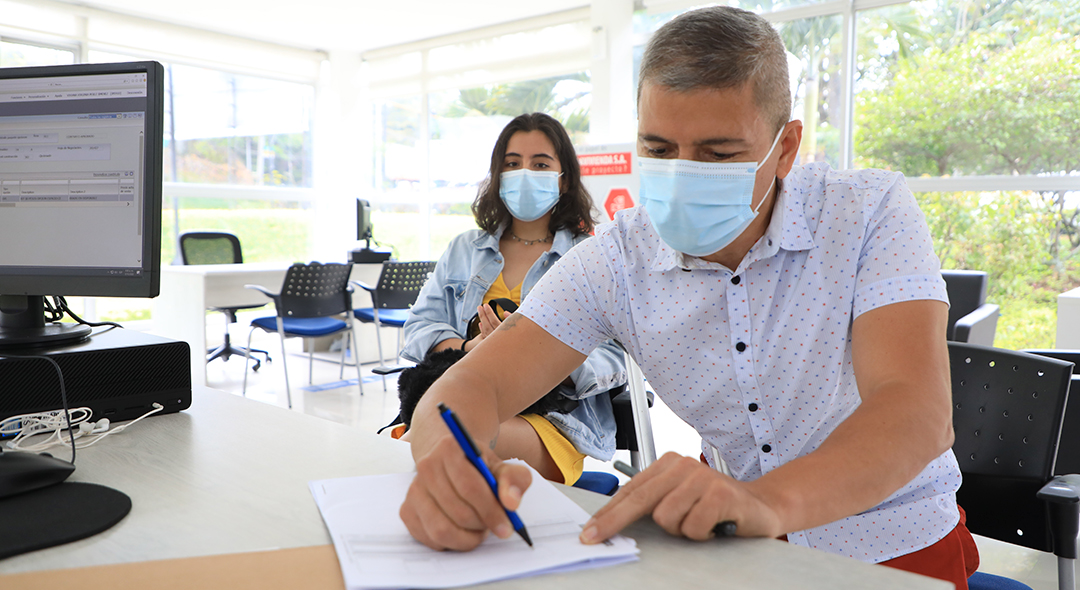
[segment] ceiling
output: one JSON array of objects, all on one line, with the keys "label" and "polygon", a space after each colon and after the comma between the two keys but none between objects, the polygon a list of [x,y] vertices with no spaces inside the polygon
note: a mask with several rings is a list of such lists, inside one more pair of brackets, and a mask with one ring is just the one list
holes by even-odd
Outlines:
[{"label": "ceiling", "polygon": [[542,2],[527,2],[520,0],[181,0],[61,0],[68,3],[243,37],[307,49],[359,51],[405,43],[586,6],[590,0],[546,0]]}]

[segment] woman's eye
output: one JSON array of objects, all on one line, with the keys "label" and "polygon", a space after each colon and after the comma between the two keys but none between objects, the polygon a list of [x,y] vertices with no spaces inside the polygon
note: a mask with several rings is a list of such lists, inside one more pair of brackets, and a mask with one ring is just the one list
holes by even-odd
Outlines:
[{"label": "woman's eye", "polygon": [[519,165],[518,164],[517,162],[510,161],[512,162],[505,162],[503,167],[505,168],[503,169],[515,168]]}]

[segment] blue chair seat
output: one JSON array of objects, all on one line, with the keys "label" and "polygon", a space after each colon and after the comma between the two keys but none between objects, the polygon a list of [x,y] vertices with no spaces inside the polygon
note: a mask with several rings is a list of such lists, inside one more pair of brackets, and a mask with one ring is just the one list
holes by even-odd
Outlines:
[{"label": "blue chair seat", "polygon": [[982,572],[975,572],[968,580],[969,590],[1032,590],[1030,586],[1014,580],[995,575]]},{"label": "blue chair seat", "polygon": [[[409,313],[409,309],[383,309],[379,311],[379,323],[384,326],[402,328],[408,318]],[[374,308],[359,308],[354,310],[354,316],[364,322],[375,322]]]},{"label": "blue chair seat", "polygon": [[[305,337],[317,337],[332,334],[344,330],[347,326],[346,322],[335,318],[327,317],[318,317],[314,318],[283,318],[283,327],[286,334]],[[277,316],[267,316],[253,320],[251,324],[269,332],[277,332]]]},{"label": "blue chair seat", "polygon": [[572,487],[583,489],[610,496],[617,490],[619,482],[618,477],[612,474],[604,472],[588,471],[584,471],[579,479],[574,483]]}]

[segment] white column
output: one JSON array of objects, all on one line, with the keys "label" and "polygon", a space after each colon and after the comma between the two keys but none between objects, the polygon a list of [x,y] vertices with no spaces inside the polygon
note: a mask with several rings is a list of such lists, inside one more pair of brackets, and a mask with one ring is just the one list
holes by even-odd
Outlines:
[{"label": "white column", "polygon": [[323,262],[345,262],[347,252],[356,245],[356,223],[355,200],[363,195],[370,182],[368,176],[370,158],[370,117],[365,117],[362,98],[363,90],[360,79],[361,60],[358,53],[330,52],[329,58],[322,63],[316,90],[313,150],[314,185],[315,193],[312,250],[314,259]]},{"label": "white column", "polygon": [[593,0],[591,4],[592,48],[591,64],[592,96],[589,144],[599,144],[633,142],[636,134],[636,121],[634,113],[636,90],[633,86],[633,0]]}]

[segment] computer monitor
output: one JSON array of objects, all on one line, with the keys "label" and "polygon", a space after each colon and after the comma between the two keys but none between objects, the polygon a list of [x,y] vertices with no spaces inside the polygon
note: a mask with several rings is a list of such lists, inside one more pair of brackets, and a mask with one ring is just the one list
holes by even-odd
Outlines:
[{"label": "computer monitor", "polygon": [[160,285],[163,124],[163,67],[155,62],[0,68],[0,347],[65,344],[87,338],[89,326],[45,321],[45,297],[58,296],[155,297]]},{"label": "computer monitor", "polygon": [[358,198],[356,203],[357,211],[357,241],[364,240],[367,242],[367,247],[370,247],[370,242],[373,237],[373,228],[371,220],[371,207],[369,202],[363,199]]}]

